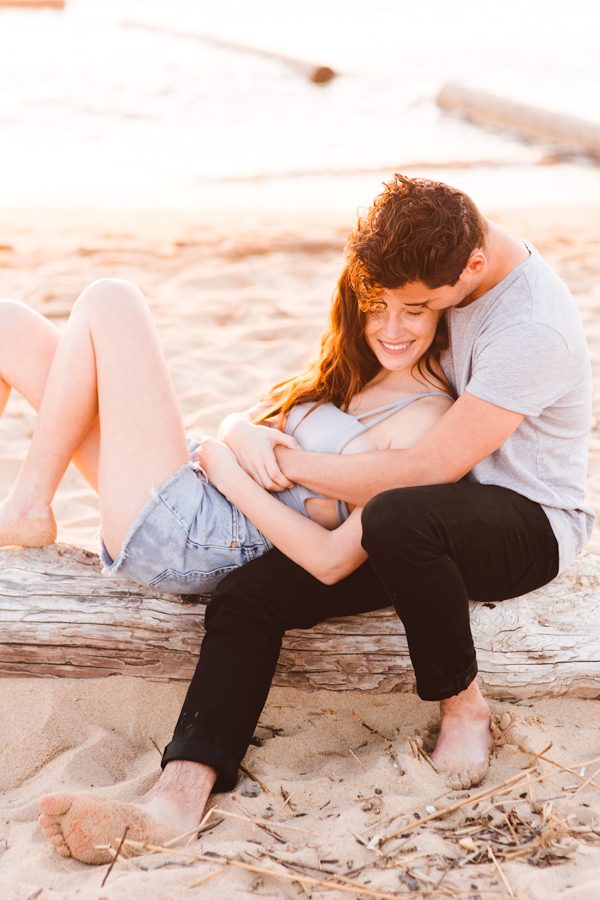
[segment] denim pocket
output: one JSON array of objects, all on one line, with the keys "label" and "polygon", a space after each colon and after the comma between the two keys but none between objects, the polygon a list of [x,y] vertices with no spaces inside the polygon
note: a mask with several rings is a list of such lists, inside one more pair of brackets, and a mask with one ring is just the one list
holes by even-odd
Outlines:
[{"label": "denim pocket", "polygon": [[239,511],[209,482],[204,482],[202,499],[189,526],[186,541],[187,547],[193,550],[205,550],[226,551],[231,549],[235,550],[240,546],[239,533]]}]

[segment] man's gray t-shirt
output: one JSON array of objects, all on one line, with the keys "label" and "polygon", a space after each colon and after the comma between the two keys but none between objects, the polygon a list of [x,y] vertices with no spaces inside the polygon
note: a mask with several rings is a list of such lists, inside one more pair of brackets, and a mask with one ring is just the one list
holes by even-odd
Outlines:
[{"label": "man's gray t-shirt", "polygon": [[521,425],[495,452],[475,466],[471,475],[478,483],[505,486],[542,505],[559,544],[559,572],[565,569],[591,535],[595,514],[583,505],[586,488],[588,435],[591,424],[591,369],[584,331],[573,299],[567,288],[532,246],[526,243],[531,255],[493,288],[466,307],[447,310],[450,343],[441,360],[445,374],[458,395],[466,392],[491,403],[526,416]]}]

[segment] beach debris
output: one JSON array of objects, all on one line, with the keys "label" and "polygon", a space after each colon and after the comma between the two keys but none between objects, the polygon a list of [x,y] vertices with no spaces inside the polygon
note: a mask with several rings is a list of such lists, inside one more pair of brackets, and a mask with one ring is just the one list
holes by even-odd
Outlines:
[{"label": "beach debris", "polygon": [[295,808],[291,801],[292,795],[291,793],[287,791],[280,784],[280,792],[284,801],[282,808],[283,810],[288,804],[291,811],[294,812]]},{"label": "beach debris", "polygon": [[239,770],[250,779],[250,780],[258,785],[261,790],[268,794],[272,793],[268,786],[259,779],[248,767],[243,764],[239,764]]},{"label": "beach debris", "polygon": [[261,57],[281,63],[309,79],[312,83],[321,85],[329,83],[337,74],[331,67],[314,63],[264,48],[258,47],[215,35],[187,30],[174,29],[163,25],[133,20],[124,20],[120,23],[125,27],[144,30],[176,37],[204,42],[223,49]]},{"label": "beach debris", "polygon": [[259,785],[256,781],[249,781],[243,788],[241,792],[241,796],[248,798],[255,798],[259,796],[261,792],[261,789]]},{"label": "beach debris", "polygon": [[129,826],[126,826],[113,858],[109,865],[101,884],[101,887],[104,887],[109,876],[113,869],[117,859],[122,849],[127,837],[129,830]]},{"label": "beach debris", "polygon": [[356,761],[361,767],[364,771],[367,771],[367,768],[358,757],[354,751],[350,748],[348,748],[349,752]]},{"label": "beach debris", "polygon": [[277,822],[268,821],[260,817],[231,812],[218,807],[212,807],[204,817],[201,824],[205,823],[213,815],[245,821],[255,825],[263,825],[285,829],[306,835],[315,836],[319,836],[319,833],[314,831],[290,824],[286,822],[277,821]]},{"label": "beach debris", "polygon": [[155,739],[153,737],[149,736],[149,740],[152,745],[162,759],[163,753]]},{"label": "beach debris", "polygon": [[551,145],[563,155],[586,155],[600,161],[600,124],[577,117],[519,102],[480,90],[476,90],[460,83],[450,82],[443,86],[437,96],[437,105],[446,112],[456,113],[471,122],[491,129],[512,132],[529,141]]},{"label": "beach debris", "polygon": [[[178,854],[182,865],[199,867],[196,887],[228,868],[240,869],[262,879],[264,886],[277,881],[284,892],[284,882],[296,884],[299,890],[350,894],[356,897],[384,898],[398,896],[398,881],[402,891],[436,897],[465,897],[465,885],[472,884],[472,896],[517,896],[505,863],[519,861],[538,868],[564,864],[585,844],[600,844],[600,826],[584,800],[576,799],[561,790],[535,800],[523,786],[541,785],[573,771],[588,792],[595,787],[586,781],[600,757],[568,765],[547,756],[547,752],[530,751],[531,765],[501,782],[446,805],[441,798],[449,796],[448,792],[422,806],[420,818],[414,818],[412,809],[395,815],[372,835],[370,829],[361,834],[349,829],[365,854],[356,867],[353,862],[324,855],[322,848],[328,845],[330,834],[312,832],[278,821],[258,817],[231,812],[215,807],[205,816],[230,817],[260,827],[266,834],[231,852],[214,845],[210,852],[190,846],[175,851],[172,845],[154,846],[125,840],[124,845],[142,853],[163,854],[170,866]],[[382,801],[382,794],[358,795],[356,802]],[[279,847],[264,842],[268,837],[279,841]],[[285,841],[278,833],[288,831]],[[399,827],[390,829],[395,821]]]},{"label": "beach debris", "polygon": [[488,855],[497,869],[502,881],[507,889],[510,897],[515,897],[515,895],[493,852],[493,851],[490,845],[487,849]]},{"label": "beach debris", "polygon": [[402,884],[407,887],[409,891],[414,892],[419,892],[421,889],[421,885],[418,880],[411,875],[407,875],[404,871],[399,873],[399,878]]},{"label": "beach debris", "polygon": [[417,759],[421,758],[426,761],[437,774],[439,774],[438,770],[431,758],[425,749],[423,743],[423,739],[419,736],[409,739],[409,744],[413,756]]},{"label": "beach debris", "polygon": [[458,845],[469,852],[475,852],[479,849],[477,844],[469,837],[465,837],[458,840]]}]

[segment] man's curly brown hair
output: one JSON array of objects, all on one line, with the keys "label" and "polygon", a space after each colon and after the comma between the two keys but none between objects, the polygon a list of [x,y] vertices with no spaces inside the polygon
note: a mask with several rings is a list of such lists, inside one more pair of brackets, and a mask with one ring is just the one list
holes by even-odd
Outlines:
[{"label": "man's curly brown hair", "polygon": [[471,199],[461,191],[443,183],[421,178],[409,178],[397,173],[352,230],[346,248],[352,286],[363,302],[375,302],[382,289],[397,289],[410,282],[421,282],[431,289],[455,285],[474,249],[483,246],[487,224]]}]

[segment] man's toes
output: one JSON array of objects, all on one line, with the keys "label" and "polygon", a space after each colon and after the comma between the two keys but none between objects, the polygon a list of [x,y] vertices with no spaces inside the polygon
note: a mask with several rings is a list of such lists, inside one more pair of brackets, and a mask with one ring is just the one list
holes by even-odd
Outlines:
[{"label": "man's toes", "polygon": [[446,776],[446,782],[452,790],[467,790],[480,784],[483,780],[487,772],[488,766],[485,764],[466,770],[447,771]]},{"label": "man's toes", "polygon": [[47,837],[51,837],[57,834],[61,834],[62,830],[60,825],[57,821],[53,820],[47,823],[43,824],[37,820],[43,833]]},{"label": "man's toes", "polygon": [[71,856],[70,851],[61,833],[50,837],[50,842],[54,848],[60,855],[65,856]]},{"label": "man's toes", "polygon": [[50,816],[64,815],[71,807],[73,799],[72,795],[68,794],[52,794],[50,795],[42,795],[38,800],[38,806],[42,814]]},{"label": "man's toes", "polygon": [[486,761],[486,763],[480,765],[472,768],[468,773],[471,788],[480,784],[484,779],[488,770],[489,765]]},{"label": "man's toes", "polygon": [[461,771],[450,771],[446,773],[446,782],[451,789],[456,791],[465,790],[471,786],[467,774]]}]

